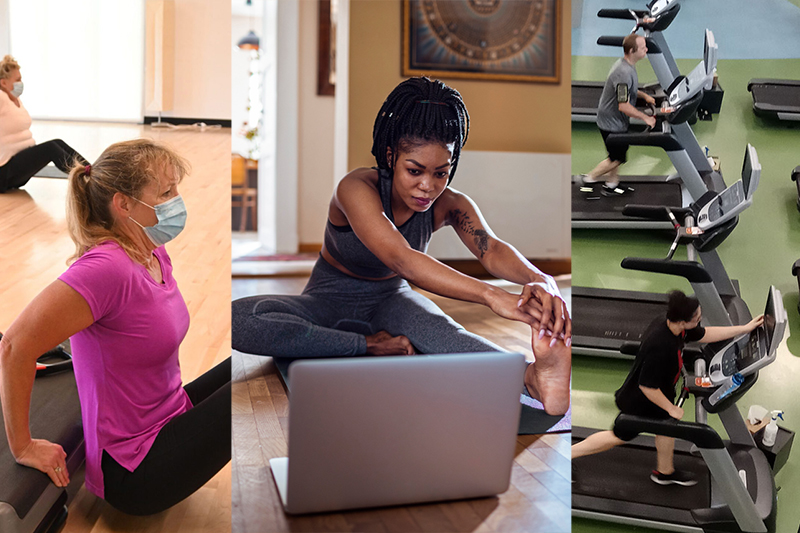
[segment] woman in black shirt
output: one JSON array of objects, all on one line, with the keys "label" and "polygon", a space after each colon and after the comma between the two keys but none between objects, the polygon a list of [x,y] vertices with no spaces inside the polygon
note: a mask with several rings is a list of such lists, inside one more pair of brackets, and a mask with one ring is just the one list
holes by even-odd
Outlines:
[{"label": "woman in black shirt", "polygon": [[[669,293],[667,314],[653,321],[644,335],[635,361],[624,383],[615,394],[616,404],[622,413],[653,418],[666,419],[670,418],[681,419],[684,414],[683,408],[674,405],[676,385],[683,365],[682,350],[686,342],[713,343],[748,333],[763,323],[763,315],[756,317],[745,325],[725,327],[703,327],[699,325],[702,317],[698,299],[676,290]],[[675,484],[690,486],[698,483],[688,473],[675,470],[673,462],[674,438],[657,435],[655,441],[657,452],[657,467],[650,476],[653,481],[662,485]],[[598,453],[625,443],[613,429],[596,433],[572,446],[572,458]]]}]

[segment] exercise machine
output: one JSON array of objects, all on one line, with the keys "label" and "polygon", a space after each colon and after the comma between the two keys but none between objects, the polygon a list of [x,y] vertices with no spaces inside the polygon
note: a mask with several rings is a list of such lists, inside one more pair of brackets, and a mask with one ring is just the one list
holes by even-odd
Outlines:
[{"label": "exercise machine", "polygon": [[722,191],[725,187],[725,182],[720,172],[713,169],[699,147],[696,139],[687,122],[695,113],[702,100],[704,92],[709,87],[715,75],[717,59],[717,47],[712,33],[706,29],[704,58],[687,77],[680,76],[673,79],[663,104],[674,110],[661,118],[654,132],[610,134],[607,141],[610,145],[621,144],[636,146],[657,146],[665,150],[677,172],[668,176],[621,176],[621,180],[634,191],[626,195],[618,197],[605,197],[594,187],[583,187],[579,176],[573,176],[572,195],[572,227],[578,229],[608,228],[621,229],[670,229],[667,221],[655,221],[622,216],[622,210],[626,204],[666,205],[673,207],[687,206],[693,201],[697,201],[708,191]]},{"label": "exercise machine", "polygon": [[[639,89],[659,100],[667,95],[662,87],[668,87],[674,79],[680,76],[680,72],[662,33],[668,28],[680,10],[680,0],[652,0],[645,10],[617,9],[603,9],[598,12],[598,17],[635,21],[631,34],[643,28],[648,50],[648,55],[654,68],[661,73],[656,83],[644,84]],[[605,82],[585,81],[572,81],[572,121],[596,123],[598,105]],[[697,111],[697,116],[710,120],[712,114],[719,113],[724,92],[716,82],[707,90]],[[601,36],[596,42],[600,45],[622,47],[623,37]]]},{"label": "exercise machine", "polygon": [[[747,323],[752,318],[747,306],[740,296],[738,284],[729,278],[716,250],[738,224],[738,215],[752,204],[753,195],[759,184],[761,168],[755,148],[748,144],[745,153],[741,179],[720,193],[710,192],[687,208],[677,208],[628,205],[623,213],[649,218],[669,221],[677,234],[666,259],[625,258],[621,264],[622,268],[680,276],[689,281],[703,308],[703,325],[723,326]],[[573,287],[572,295],[573,321],[573,354],[612,357],[632,357],[619,351],[624,342],[638,342],[652,320],[666,312],[666,294],[580,287]],[[674,261],[672,257],[680,243],[686,243],[688,261]]]},{"label": "exercise machine", "polygon": [[32,533],[57,532],[63,525],[67,516],[67,506],[82,484],[82,477],[78,472],[85,459],[84,439],[79,400],[67,342],[39,357],[37,364],[37,374],[32,392],[30,411],[31,435],[60,444],[67,454],[66,465],[70,475],[70,485],[65,488],[56,487],[47,475],[37,470],[17,464],[9,448],[4,434],[0,439],[0,514],[0,531],[4,533]]},{"label": "exercise machine", "polygon": [[[672,531],[774,533],[777,500],[773,473],[766,458],[747,429],[736,403],[755,383],[760,370],[775,361],[778,347],[785,332],[787,318],[780,293],[774,286],[769,289],[764,324],[750,333],[728,343],[707,360],[709,374],[705,377],[710,386],[699,386],[692,375],[686,373],[685,383],[689,392],[695,395],[695,422],[656,419],[620,414],[614,424],[617,435],[632,439],[627,444],[599,454],[573,459],[574,477],[572,500],[573,516]],[[692,487],[667,487],[655,484],[648,478],[656,456],[654,439],[641,433],[675,437],[675,468],[691,471],[699,483]],[[725,429],[727,440],[707,424],[709,412],[718,415]],[[572,427],[573,444],[586,438],[598,430]],[[732,387],[735,374],[740,384]]]},{"label": "exercise machine", "polygon": [[756,115],[771,119],[786,121],[800,121],[800,80],[772,79],[751,79],[746,87],[753,97],[753,109]]}]

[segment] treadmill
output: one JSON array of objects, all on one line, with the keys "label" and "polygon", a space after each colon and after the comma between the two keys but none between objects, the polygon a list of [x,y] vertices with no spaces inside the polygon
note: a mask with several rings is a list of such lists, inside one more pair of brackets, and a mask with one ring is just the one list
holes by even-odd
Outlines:
[{"label": "treadmill", "polygon": [[[671,229],[669,222],[648,220],[623,216],[622,210],[628,203],[682,207],[698,200],[708,191],[722,191],[726,185],[720,173],[712,168],[687,122],[694,115],[703,98],[704,91],[710,88],[716,71],[717,47],[712,31],[706,29],[704,45],[704,58],[687,77],[680,76],[673,79],[664,103],[676,109],[661,122],[661,131],[654,133],[625,133],[613,134],[608,137],[608,143],[659,146],[666,151],[678,174],[667,176],[620,176],[622,180],[634,190],[631,194],[614,198],[602,196],[594,187],[583,187],[578,176],[573,176],[572,195],[572,228],[579,229],[610,228],[619,229]],[[667,63],[656,54],[650,61],[662,79],[672,74]]]},{"label": "treadmill", "polygon": [[[680,9],[680,0],[655,0],[648,5],[648,10],[637,11],[626,9],[601,9],[596,16],[603,18],[610,18],[628,20],[634,20],[636,24],[631,33],[644,28],[646,42],[648,49],[648,56],[658,54],[667,54],[673,80],[680,75],[674,60],[661,33],[666,30],[677,15]],[[579,122],[596,123],[598,105],[605,81],[572,81],[572,122]],[[660,83],[643,85],[640,90],[649,94],[658,100],[664,98],[665,94]],[[596,44],[622,47],[622,37],[600,36]],[[652,18],[651,22],[645,21]]]},{"label": "treadmill", "polygon": [[[572,492],[573,516],[671,531],[714,532],[724,531],[774,533],[777,502],[774,475],[764,454],[756,445],[735,403],[755,384],[760,369],[775,361],[778,346],[784,335],[787,319],[780,292],[774,286],[769,289],[764,324],[748,335],[743,335],[716,352],[708,361],[710,388],[696,385],[695,376],[685,374],[685,386],[695,397],[695,422],[660,420],[620,414],[615,421],[615,430],[631,442],[606,452],[574,459],[575,479]],[[656,457],[654,439],[640,433],[675,436],[675,468],[693,471],[699,483],[692,487],[673,487],[657,485],[648,476]],[[707,423],[708,412],[718,414],[727,434],[726,441]],[[729,390],[733,375],[738,373],[743,382],[719,400],[714,393],[719,389]],[[573,443],[586,438],[598,430],[572,427]]]},{"label": "treadmill", "polygon": [[[748,144],[745,153],[741,179],[720,193],[709,193],[688,208],[677,208],[628,205],[624,211],[634,215],[670,221],[677,235],[666,259],[625,258],[620,265],[624,268],[684,277],[690,282],[703,308],[703,325],[708,326],[725,326],[745,323],[752,318],[746,304],[740,297],[737,283],[730,279],[715,249],[732,232],[738,222],[738,215],[752,204],[752,197],[759,184],[761,169],[755,148]],[[579,287],[573,287],[572,294],[573,324],[573,353],[584,355],[631,358],[632,354],[619,353],[625,342],[638,342],[653,318],[666,313],[667,296],[662,293],[655,293]],[[680,242],[687,242],[688,261],[675,261],[671,259]]]},{"label": "treadmill", "polygon": [[753,109],[756,115],[771,119],[786,121],[800,121],[800,80],[772,79],[751,79],[746,87],[753,97]]},{"label": "treadmill", "polygon": [[[667,95],[662,87],[668,87],[671,81],[680,75],[677,65],[662,34],[670,25],[680,10],[680,0],[653,0],[646,10],[616,9],[603,9],[598,12],[599,18],[610,18],[635,21],[635,25],[631,32],[636,32],[641,27],[644,31],[649,57],[663,56],[672,78],[660,78],[658,82],[642,85],[639,89],[659,100]],[[598,105],[605,81],[572,81],[572,122],[596,123]],[[723,90],[716,83],[705,94],[698,111],[698,116],[710,120],[712,114],[720,113]],[[600,36],[596,42],[600,45],[622,47],[623,37]],[[642,123],[634,119],[633,123]]]}]

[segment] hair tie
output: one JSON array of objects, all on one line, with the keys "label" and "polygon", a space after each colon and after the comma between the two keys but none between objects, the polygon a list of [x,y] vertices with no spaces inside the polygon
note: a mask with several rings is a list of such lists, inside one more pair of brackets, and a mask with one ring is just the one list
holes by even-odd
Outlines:
[{"label": "hair tie", "polygon": [[91,174],[91,168],[92,168],[90,164],[88,164],[84,167],[84,171],[85,175],[90,176]]},{"label": "hair tie", "polygon": [[449,105],[445,103],[440,101],[426,100],[418,100],[417,103],[424,104],[434,104],[439,105],[446,106]]}]

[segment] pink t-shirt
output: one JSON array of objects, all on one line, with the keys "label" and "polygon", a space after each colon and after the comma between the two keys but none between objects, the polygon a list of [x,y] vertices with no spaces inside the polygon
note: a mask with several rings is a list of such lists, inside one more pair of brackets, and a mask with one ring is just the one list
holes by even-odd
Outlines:
[{"label": "pink t-shirt", "polygon": [[161,265],[164,283],[158,284],[143,266],[133,261],[117,243],[105,242],[87,252],[70,266],[59,278],[79,293],[89,304],[95,323],[71,338],[75,374],[81,406],[86,448],[86,484],[90,491],[103,499],[104,489],[101,461],[104,450],[127,470],[134,471],[147,454],[160,429],[172,418],[189,410],[192,405],[182,386],[179,363],[179,346],[188,330],[189,313],[172,274],[172,264],[163,246],[154,251]]},{"label": "pink t-shirt", "polygon": [[30,130],[31,124],[31,118],[21,101],[19,108],[11,101],[10,97],[4,91],[0,91],[0,166],[5,165],[11,157],[24,149],[34,145],[35,143]]}]

